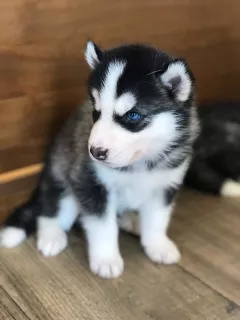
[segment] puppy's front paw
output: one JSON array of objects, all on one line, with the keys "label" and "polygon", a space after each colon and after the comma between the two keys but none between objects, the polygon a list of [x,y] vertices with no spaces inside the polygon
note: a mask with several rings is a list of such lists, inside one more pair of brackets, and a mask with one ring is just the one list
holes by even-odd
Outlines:
[{"label": "puppy's front paw", "polygon": [[116,253],[115,255],[107,257],[95,256],[90,257],[90,268],[93,273],[101,277],[106,278],[115,278],[121,275],[124,269],[124,262],[120,254]]},{"label": "puppy's front paw", "polygon": [[155,242],[150,244],[144,245],[144,249],[146,254],[153,262],[167,264],[173,264],[177,263],[180,259],[181,255],[175,243],[166,236],[160,238]]},{"label": "puppy's front paw", "polygon": [[65,249],[67,246],[68,241],[67,236],[67,234],[60,228],[46,228],[48,229],[40,230],[38,234],[37,245],[38,250],[46,257],[51,256],[55,256]]}]

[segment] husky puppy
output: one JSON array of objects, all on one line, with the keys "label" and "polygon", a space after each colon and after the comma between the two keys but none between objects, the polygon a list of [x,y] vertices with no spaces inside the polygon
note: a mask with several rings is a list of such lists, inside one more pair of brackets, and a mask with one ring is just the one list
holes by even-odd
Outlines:
[{"label": "husky puppy", "polygon": [[176,263],[181,256],[174,242],[166,235],[176,194],[182,182],[190,161],[193,143],[197,135],[198,125],[194,100],[194,83],[192,74],[184,60],[173,58],[160,50],[142,45],[127,45],[103,51],[90,40],[86,45],[85,56],[91,70],[88,85],[90,101],[79,107],[68,120],[56,138],[49,152],[37,187],[29,201],[14,211],[7,220],[2,231],[0,243],[4,247],[15,247],[36,229],[37,235],[37,248],[45,256],[55,256],[67,246],[67,233],[77,219],[81,221],[87,237],[90,269],[97,275],[107,278],[118,277],[123,271],[124,263],[119,250],[118,237],[118,218],[128,210],[138,210],[140,217],[141,244],[147,256],[154,262],[169,264]]}]

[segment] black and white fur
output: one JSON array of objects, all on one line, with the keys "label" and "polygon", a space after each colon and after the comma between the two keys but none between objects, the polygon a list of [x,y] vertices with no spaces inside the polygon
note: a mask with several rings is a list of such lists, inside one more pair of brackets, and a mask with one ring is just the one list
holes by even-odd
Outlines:
[{"label": "black and white fur", "polygon": [[236,102],[223,102],[210,103],[203,105],[199,108],[199,115],[201,126],[201,132],[194,146],[194,152],[190,167],[185,178],[185,185],[205,193],[216,195],[232,197],[240,197],[240,103]]},{"label": "black and white fur", "polygon": [[157,49],[141,45],[128,45],[104,51],[100,50],[93,42],[89,41],[86,46],[85,57],[92,70],[89,80],[89,93],[91,100],[76,110],[56,138],[47,157],[38,186],[30,200],[21,207],[16,209],[7,220],[1,235],[1,247],[13,247],[19,245],[35,228],[37,233],[37,247],[44,256],[55,256],[67,246],[67,233],[71,228],[76,219],[80,219],[87,237],[90,268],[94,273],[106,278],[117,277],[123,272],[123,263],[118,244],[118,231],[123,213],[131,209],[139,211],[140,221],[141,244],[151,260],[160,263],[172,264],[179,260],[180,254],[175,244],[166,236],[176,193],[181,185],[191,157],[192,146],[198,131],[198,125],[194,100],[194,86],[192,74],[183,60],[174,59],[167,54]]}]

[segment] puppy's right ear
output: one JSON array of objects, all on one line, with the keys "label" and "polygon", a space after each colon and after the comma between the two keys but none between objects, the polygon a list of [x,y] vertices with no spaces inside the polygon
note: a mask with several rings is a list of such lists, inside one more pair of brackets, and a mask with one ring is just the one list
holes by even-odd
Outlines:
[{"label": "puppy's right ear", "polygon": [[174,61],[170,62],[167,69],[161,76],[162,81],[164,85],[171,93],[174,98],[178,100],[183,102],[186,101],[189,97],[193,89],[193,77],[184,61],[180,59],[175,59]]},{"label": "puppy's right ear", "polygon": [[98,63],[101,61],[102,57],[102,52],[100,49],[93,41],[89,40],[90,41],[87,41],[85,49],[85,58],[87,62],[91,69],[95,69]]}]

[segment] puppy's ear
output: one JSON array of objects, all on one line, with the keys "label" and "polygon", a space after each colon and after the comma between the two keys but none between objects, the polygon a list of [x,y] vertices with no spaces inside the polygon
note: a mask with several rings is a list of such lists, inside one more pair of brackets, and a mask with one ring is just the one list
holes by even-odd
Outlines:
[{"label": "puppy's ear", "polygon": [[102,52],[100,49],[93,41],[89,40],[90,41],[87,41],[85,49],[85,58],[87,62],[91,69],[94,69],[100,61],[102,57]]},{"label": "puppy's ear", "polygon": [[169,91],[172,97],[177,100],[182,102],[186,101],[189,97],[191,93],[193,85],[194,80],[192,75],[188,69],[186,63],[182,60],[175,60],[171,62],[170,63],[165,72],[161,75],[161,79],[163,84]]}]

